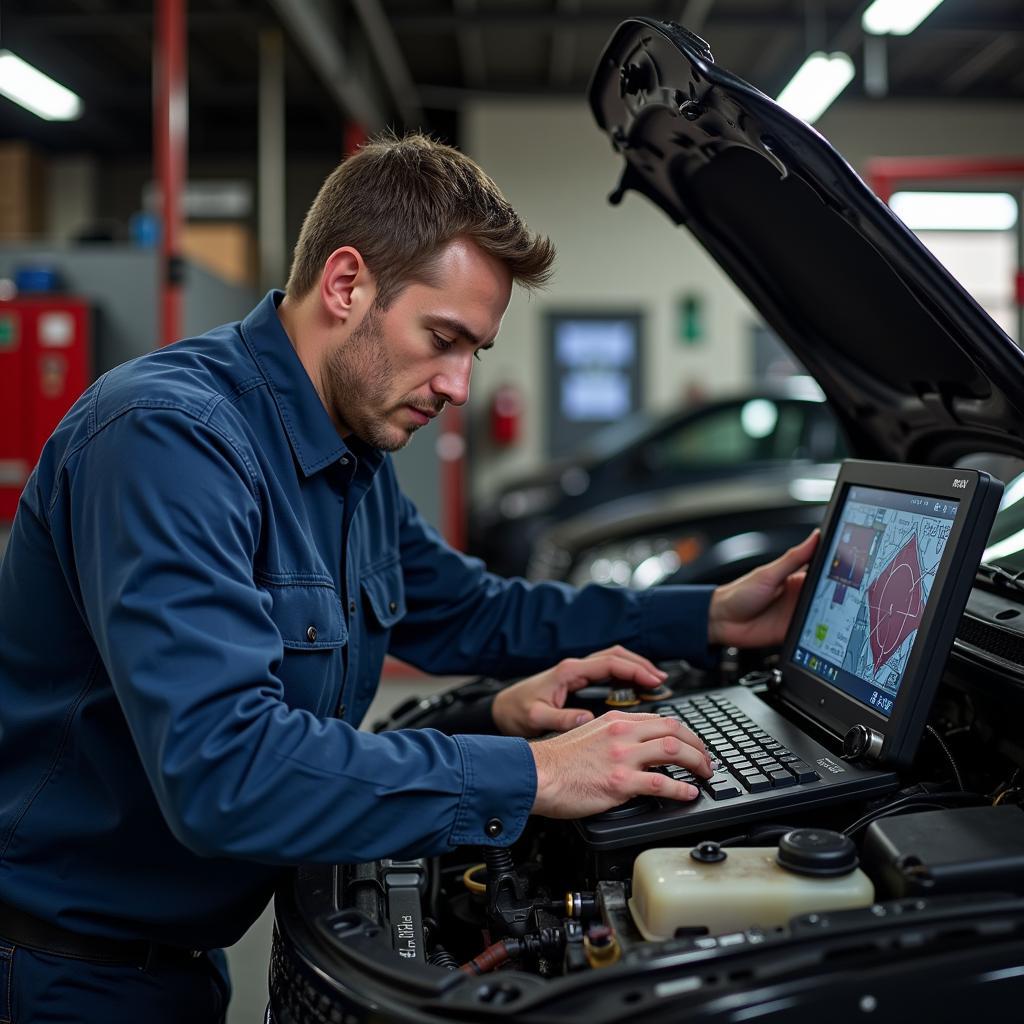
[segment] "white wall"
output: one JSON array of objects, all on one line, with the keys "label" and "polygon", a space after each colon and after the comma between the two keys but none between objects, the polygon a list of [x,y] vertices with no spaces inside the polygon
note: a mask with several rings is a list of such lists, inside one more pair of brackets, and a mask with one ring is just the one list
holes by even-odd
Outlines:
[{"label": "white wall", "polygon": [[864,173],[866,161],[875,156],[946,156],[1024,158],[1024,104],[1011,102],[970,103],[966,102],[840,101],[826,112],[816,126],[860,173]]},{"label": "white wall", "polygon": [[[463,148],[482,164],[532,229],[551,236],[559,252],[553,285],[534,296],[515,294],[494,350],[484,354],[474,376],[471,407],[478,422],[493,388],[504,382],[517,383],[529,400],[522,439],[510,452],[494,452],[477,438],[471,488],[476,496],[492,491],[497,481],[540,460],[544,449],[544,315],[547,310],[637,309],[645,314],[645,404],[653,409],[677,406],[692,387],[712,394],[741,385],[750,375],[749,331],[754,318],[737,291],[684,230],[678,230],[648,202],[630,193],[618,208],[608,205],[607,196],[617,182],[622,165],[582,102],[504,103],[492,101],[473,104],[462,113]],[[687,293],[699,294],[704,300],[705,339],[698,345],[685,345],[678,340],[676,303]]]},{"label": "white wall", "polygon": [[[646,313],[645,403],[653,409],[674,406],[694,384],[712,394],[750,383],[749,331],[756,315],[684,229],[677,229],[647,201],[630,193],[618,208],[605,201],[616,182],[622,165],[583,101],[504,102],[491,99],[468,103],[462,114],[462,147],[483,165],[534,230],[551,235],[560,252],[553,286],[532,298],[516,294],[494,350],[485,355],[474,376],[471,416],[475,442],[471,487],[476,498],[491,492],[500,481],[543,460],[545,447],[543,321],[545,310],[564,308],[590,309],[636,307]],[[816,126],[861,173],[872,156],[1024,156],[1024,104],[907,103],[851,101],[837,103]],[[485,442],[482,420],[489,394],[504,380],[520,385],[529,402],[521,443],[509,451],[496,451]],[[706,338],[701,346],[685,347],[677,341],[676,302],[686,292],[703,295],[706,311]]]},{"label": "white wall", "polygon": [[49,160],[48,173],[46,234],[48,240],[55,242],[67,242],[81,230],[94,224],[95,218],[98,166],[95,158],[85,153],[69,156],[54,157]]}]

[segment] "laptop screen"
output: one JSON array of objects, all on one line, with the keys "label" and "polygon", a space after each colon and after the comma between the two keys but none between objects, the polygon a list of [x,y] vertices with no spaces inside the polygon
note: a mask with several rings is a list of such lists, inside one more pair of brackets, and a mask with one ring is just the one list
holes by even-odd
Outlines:
[{"label": "laptop screen", "polygon": [[852,484],[847,489],[811,599],[792,658],[797,665],[888,718],[892,712],[931,589],[956,516],[959,501]]}]

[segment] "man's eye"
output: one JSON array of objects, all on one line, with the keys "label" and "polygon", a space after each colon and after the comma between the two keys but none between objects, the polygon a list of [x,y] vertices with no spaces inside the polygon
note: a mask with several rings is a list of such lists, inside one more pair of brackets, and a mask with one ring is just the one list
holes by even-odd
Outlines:
[{"label": "man's eye", "polygon": [[435,344],[436,347],[441,351],[447,351],[454,345],[454,341],[449,340],[440,335],[435,332],[432,332]]}]

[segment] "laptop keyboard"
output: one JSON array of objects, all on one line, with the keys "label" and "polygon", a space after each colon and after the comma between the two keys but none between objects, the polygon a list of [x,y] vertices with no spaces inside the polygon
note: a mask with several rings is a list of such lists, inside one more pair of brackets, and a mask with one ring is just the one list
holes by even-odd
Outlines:
[{"label": "laptop keyboard", "polygon": [[820,780],[818,772],[769,734],[727,698],[713,696],[701,696],[658,707],[657,714],[679,719],[702,739],[711,755],[714,774],[705,780],[681,766],[665,765],[656,769],[672,778],[694,784],[714,800],[727,800],[749,793],[759,793],[814,783]]}]

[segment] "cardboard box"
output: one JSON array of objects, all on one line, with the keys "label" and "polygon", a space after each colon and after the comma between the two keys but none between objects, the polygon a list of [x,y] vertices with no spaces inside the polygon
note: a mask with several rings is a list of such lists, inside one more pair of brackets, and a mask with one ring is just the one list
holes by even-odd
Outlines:
[{"label": "cardboard box", "polygon": [[181,243],[182,254],[230,283],[247,286],[256,286],[258,273],[258,252],[254,234],[248,226],[235,222],[202,222],[188,222],[183,228]]},{"label": "cardboard box", "polygon": [[24,241],[40,237],[44,230],[46,177],[44,160],[25,142],[17,140],[0,141],[0,241]]}]

